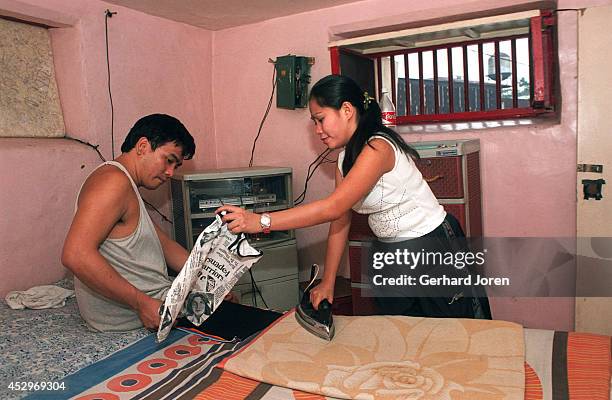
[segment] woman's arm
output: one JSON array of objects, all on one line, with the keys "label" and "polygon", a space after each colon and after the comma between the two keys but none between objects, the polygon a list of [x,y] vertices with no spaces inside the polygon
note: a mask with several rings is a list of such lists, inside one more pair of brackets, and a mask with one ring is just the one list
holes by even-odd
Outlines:
[{"label": "woman's arm", "polygon": [[[316,310],[318,306],[323,299],[326,299],[333,304],[335,280],[346,245],[350,228],[351,218],[351,211],[349,210],[339,218],[331,222],[329,230],[328,236],[323,278],[319,284],[310,291],[310,300]],[[336,168],[336,187],[338,187],[342,181],[342,176]]]},{"label": "woman's arm", "polygon": [[[286,210],[271,213],[271,230],[286,230],[306,227],[336,220],[351,209],[354,204],[367,195],[382,175],[393,168],[395,161],[394,149],[385,141],[381,139],[375,139],[369,142],[373,146],[365,145],[350,171],[331,195],[324,199]],[[250,233],[257,233],[262,231],[260,224],[260,216],[235,206],[222,206],[215,212],[228,211],[228,214],[223,217],[223,221],[228,223],[229,229],[235,233],[243,232]]]}]

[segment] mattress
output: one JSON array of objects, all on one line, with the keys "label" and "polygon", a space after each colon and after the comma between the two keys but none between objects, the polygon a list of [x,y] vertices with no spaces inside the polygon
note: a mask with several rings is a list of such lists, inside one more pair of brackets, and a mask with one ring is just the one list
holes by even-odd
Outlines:
[{"label": "mattress", "polygon": [[[64,399],[108,398],[119,399],[137,398],[150,399],[248,399],[252,400],[307,399],[324,399],[325,397],[244,377],[221,368],[223,361],[249,347],[261,337],[257,335],[242,341],[234,340],[230,341],[204,334],[173,330],[168,340],[158,345],[154,335],[143,329],[125,333],[102,333],[90,331],[80,317],[75,299],[70,299],[64,308],[45,310],[11,310],[0,301],[0,319],[3,325],[0,342],[0,399]],[[524,329],[525,355],[525,400],[549,399],[602,400],[610,399],[610,380],[611,350],[610,337],[580,333]],[[10,383],[32,385],[39,383],[39,390],[9,390]],[[54,383],[56,390],[41,389],[41,382]],[[70,282],[63,281],[59,285],[70,288]]]},{"label": "mattress", "polygon": [[[79,314],[76,299],[68,299],[66,306],[56,309],[34,310],[13,310],[0,300],[0,319],[2,326],[0,337],[0,390],[0,399],[18,399],[26,396],[27,392],[14,389],[22,383],[60,382],[63,377],[79,370],[98,361],[148,335],[148,331],[142,329],[124,333],[103,333],[90,331]],[[67,279],[55,284],[72,290],[72,281]],[[13,391],[8,388],[12,382]]]},{"label": "mattress", "polygon": [[[143,399],[264,400],[299,399],[320,400],[331,398],[240,376],[220,367],[224,361],[255,343],[259,336],[240,341],[228,341],[200,334],[173,330],[167,340],[161,344],[156,343],[154,334],[149,335],[93,364],[61,379],[66,388],[60,392],[43,391],[31,392],[28,399]],[[525,330],[525,400],[551,399],[590,400],[608,399],[610,390],[610,337],[549,331]],[[599,368],[592,368],[596,363]]]}]

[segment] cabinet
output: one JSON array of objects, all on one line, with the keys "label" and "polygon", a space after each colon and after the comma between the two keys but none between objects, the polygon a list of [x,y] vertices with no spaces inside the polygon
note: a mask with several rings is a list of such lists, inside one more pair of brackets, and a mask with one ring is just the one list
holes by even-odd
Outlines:
[{"label": "cabinet", "polygon": [[[473,237],[482,236],[483,230],[481,196],[480,163],[480,147],[478,139],[462,140],[409,143],[419,154],[421,158],[416,164],[438,200],[445,210],[457,218],[467,236]],[[368,286],[362,280],[361,276],[362,248],[368,240],[374,238],[367,221],[368,215],[353,213],[349,236],[349,261],[351,277],[351,290],[354,315],[367,315],[375,313],[376,308],[372,298],[362,296],[362,290],[367,290]]]},{"label": "cabinet", "polygon": [[[274,167],[253,167],[249,168],[219,169],[177,173],[171,179],[172,210],[173,218],[173,235],[175,240],[186,248],[191,249],[196,238],[215,218],[214,210],[224,204],[235,205],[257,213],[269,212],[287,209],[293,207],[292,178],[292,168]],[[298,303],[298,264],[296,239],[293,230],[288,231],[274,231],[267,234],[248,235],[249,243],[263,252],[262,259],[252,267],[252,280],[250,274],[243,275],[233,289],[241,296],[241,303],[286,311]]]}]

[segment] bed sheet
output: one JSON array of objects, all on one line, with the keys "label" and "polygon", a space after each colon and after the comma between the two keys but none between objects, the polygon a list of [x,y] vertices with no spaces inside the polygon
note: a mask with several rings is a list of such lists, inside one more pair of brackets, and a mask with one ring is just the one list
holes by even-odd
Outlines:
[{"label": "bed sheet", "polygon": [[[102,360],[63,379],[67,387],[61,392],[35,392],[28,399],[140,399],[269,400],[291,399],[302,400],[327,399],[331,398],[272,385],[233,374],[218,367],[220,362],[243,348],[247,347],[258,338],[253,338],[238,342],[173,330],[168,340],[161,344],[157,344],[153,335],[148,336]],[[525,329],[526,352],[525,365],[525,400],[551,399],[592,400],[607,400],[610,395],[610,337],[597,335]]]},{"label": "bed sheet", "polygon": [[[226,341],[216,337],[173,330],[168,340],[160,344],[156,343],[154,335],[143,329],[125,333],[102,333],[90,331],[79,315],[76,301],[71,298],[63,308],[47,310],[11,310],[0,301],[0,319],[3,328],[0,341],[0,398],[9,400],[26,397],[34,399],[94,399],[228,399],[270,400],[289,399],[323,399],[323,397],[244,378],[217,367],[227,357],[248,346],[256,337],[241,341]],[[545,330],[525,329],[525,400],[549,399],[600,400],[610,399],[610,385],[611,345],[609,336]],[[7,389],[10,382],[28,383],[52,382],[63,387],[59,390],[29,391]],[[63,280],[59,286],[72,288],[71,280]]]},{"label": "bed sheet", "polygon": [[[76,300],[72,297],[63,308],[39,310],[13,310],[0,300],[0,398],[9,400],[22,398],[28,395],[27,391],[13,390],[23,382],[54,382],[59,384],[62,378],[98,361],[148,335],[150,333],[144,329],[121,333],[100,333],[89,330],[79,313]],[[66,279],[55,284],[69,289],[73,288],[72,279]],[[13,391],[8,388],[12,382]]]}]

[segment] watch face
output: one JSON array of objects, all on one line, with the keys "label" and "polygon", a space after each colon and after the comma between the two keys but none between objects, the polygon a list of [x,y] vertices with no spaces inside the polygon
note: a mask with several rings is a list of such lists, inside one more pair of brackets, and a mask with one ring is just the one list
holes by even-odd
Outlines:
[{"label": "watch face", "polygon": [[271,220],[269,215],[265,214],[264,213],[261,217],[260,222],[262,226],[266,227],[270,227],[270,224]]}]

